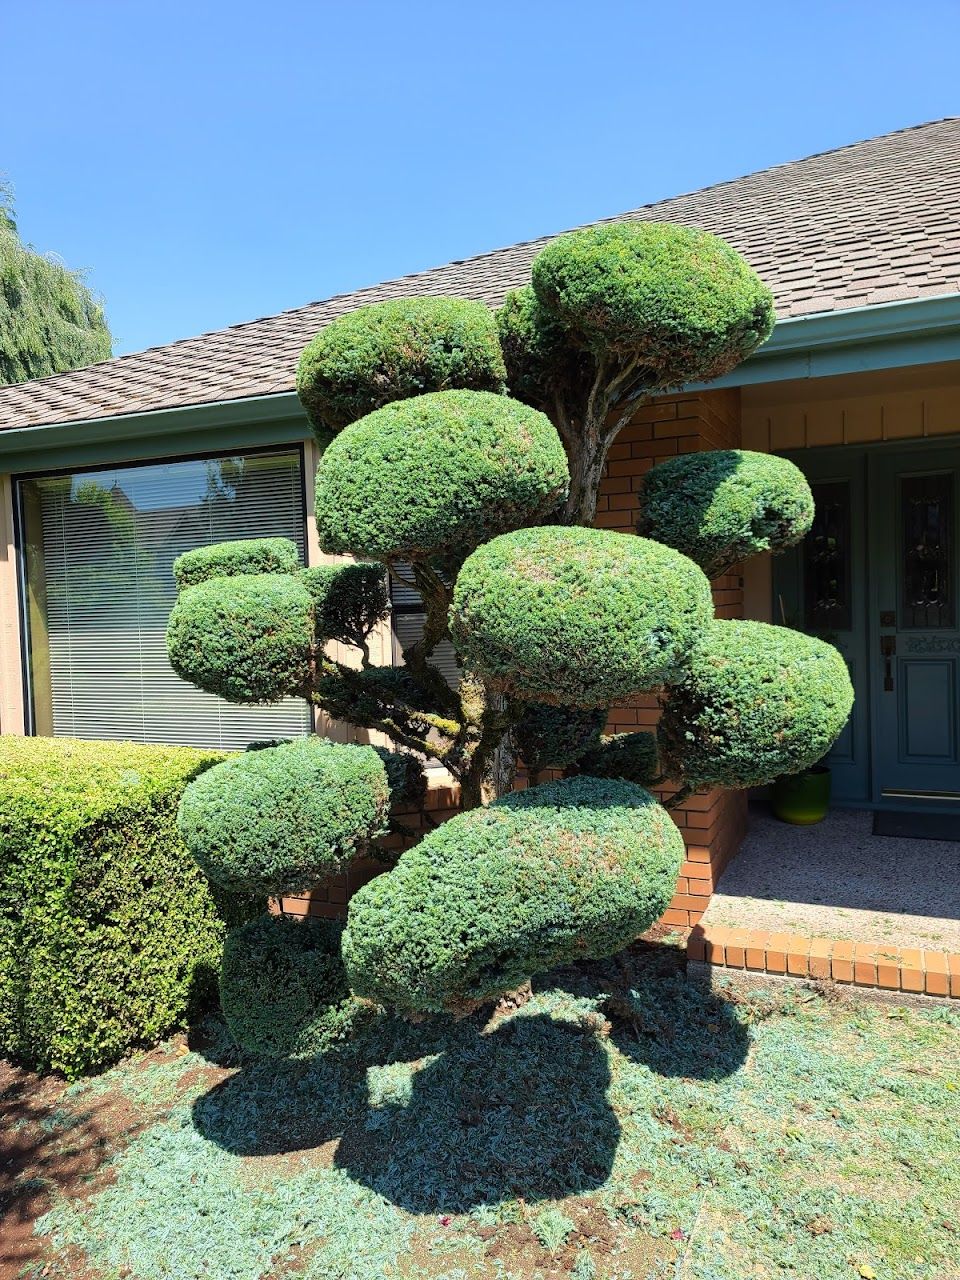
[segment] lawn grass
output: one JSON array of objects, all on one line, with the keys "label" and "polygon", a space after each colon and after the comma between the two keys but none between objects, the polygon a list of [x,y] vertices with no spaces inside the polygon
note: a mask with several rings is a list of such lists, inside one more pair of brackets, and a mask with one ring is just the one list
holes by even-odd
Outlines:
[{"label": "lawn grass", "polygon": [[299,1063],[237,1062],[221,1024],[213,1020],[191,1050],[173,1045],[61,1092],[55,1119],[68,1142],[72,1120],[111,1100],[132,1120],[83,1190],[60,1191],[36,1226],[43,1252],[21,1275],[92,1280],[277,1280],[281,1277],[428,1280],[653,1280],[857,1280],[956,1280],[960,1275],[960,1013],[947,1007],[895,1010],[800,987],[709,994],[687,982],[678,957],[664,947],[604,965],[552,975],[523,1007],[498,1016],[412,1024],[382,1018],[355,1043],[325,1059]]}]

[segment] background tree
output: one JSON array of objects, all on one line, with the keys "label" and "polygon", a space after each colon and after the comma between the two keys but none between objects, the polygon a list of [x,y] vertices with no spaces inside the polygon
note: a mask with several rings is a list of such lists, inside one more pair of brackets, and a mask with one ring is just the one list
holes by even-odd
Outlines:
[{"label": "background tree", "polygon": [[9,186],[0,184],[0,385],[15,383],[77,368],[111,357],[111,339],[101,304],[84,283],[81,273],[70,270],[53,256],[41,254],[20,240]]},{"label": "background tree", "polygon": [[[759,550],[780,551],[802,539],[814,517],[809,486],[790,462],[739,450],[682,456],[649,472],[641,498],[640,537],[590,528],[608,448],[644,398],[689,381],[715,378],[737,364],[767,336],[774,321],[771,294],[729,246],[705,233],[663,224],[621,223],[562,236],[536,257],[530,286],[512,293],[494,317],[482,304],[447,298],[406,299],[360,309],[326,327],[302,354],[297,388],[324,449],[316,481],[316,514],[322,548],[357,558],[337,566],[300,569],[293,544],[274,539],[228,544],[186,554],[175,566],[181,592],[167,628],[171,662],[184,677],[233,701],[268,701],[297,693],[335,717],[389,735],[395,752],[316,741],[274,746],[217,766],[190,788],[180,809],[184,838],[207,874],[225,888],[290,893],[373,848],[388,824],[390,802],[422,792],[421,762],[438,758],[460,784],[464,812],[429,834],[353,898],[345,928],[270,920],[245,927],[226,950],[222,1001],[237,1038],[266,1052],[306,1052],[342,1035],[365,1000],[413,1014],[467,1010],[560,961],[611,954],[656,920],[670,901],[684,849],[678,829],[646,787],[670,780],[679,800],[699,786],[751,787],[803,768],[824,754],[847,720],[853,695],[842,658],[830,645],[774,626],[714,620],[709,578]],[[389,612],[387,576],[421,593],[425,626],[396,669],[372,665],[368,637]],[[655,690],[664,708],[657,734],[602,735],[610,705]],[[533,770],[564,769],[569,776],[513,793],[515,750]],[[430,660],[442,640],[455,645],[461,678],[452,688]],[[355,649],[355,663],[332,657],[332,640]]]}]

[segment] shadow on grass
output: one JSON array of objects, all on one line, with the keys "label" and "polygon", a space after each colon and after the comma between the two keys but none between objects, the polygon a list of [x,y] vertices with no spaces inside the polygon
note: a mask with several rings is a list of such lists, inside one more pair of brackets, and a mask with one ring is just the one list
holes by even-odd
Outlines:
[{"label": "shadow on grass", "polygon": [[681,974],[649,975],[637,986],[621,968],[599,966],[554,974],[527,1008],[498,1022],[437,1020],[416,1026],[384,1017],[344,1051],[306,1062],[255,1061],[196,1101],[192,1118],[203,1136],[235,1154],[257,1156],[308,1150],[338,1140],[332,1159],[350,1178],[411,1213],[455,1213],[520,1197],[528,1203],[590,1192],[608,1180],[621,1131],[607,1096],[611,1082],[609,1040],[625,1056],[656,1074],[718,1080],[736,1070],[746,1058],[747,1034],[730,1004],[687,983]]}]

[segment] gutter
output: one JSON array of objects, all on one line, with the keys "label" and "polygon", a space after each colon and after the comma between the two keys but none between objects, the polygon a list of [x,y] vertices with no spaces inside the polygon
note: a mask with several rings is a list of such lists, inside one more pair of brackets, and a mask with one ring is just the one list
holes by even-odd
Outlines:
[{"label": "gutter", "polygon": [[739,386],[799,378],[812,378],[960,359],[960,292],[787,318],[777,322],[769,340],[733,372],[709,383],[690,384],[689,390]]},{"label": "gutter", "polygon": [[[222,450],[229,431],[229,448],[252,447],[301,441],[310,437],[309,425],[294,390],[269,395],[69,422],[0,430],[0,471],[17,472],[189,454]],[[960,293],[792,317],[778,321],[768,341],[735,371],[711,382],[690,384],[684,390],[705,390],[960,360]]]}]

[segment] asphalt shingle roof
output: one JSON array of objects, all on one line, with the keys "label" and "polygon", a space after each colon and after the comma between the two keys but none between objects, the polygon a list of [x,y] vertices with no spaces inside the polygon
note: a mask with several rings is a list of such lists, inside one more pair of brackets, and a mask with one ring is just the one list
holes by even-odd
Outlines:
[{"label": "asphalt shingle roof", "polygon": [[[603,220],[648,219],[688,224],[720,234],[741,252],[774,291],[779,318],[960,292],[960,116],[918,126],[769,169]],[[24,384],[0,388],[0,429],[76,421],[291,391],[300,350],[315,333],[338,315],[370,302],[414,294],[463,295],[497,306],[509,289],[527,282],[532,258],[551,237],[544,237],[338,296],[275,315]]]}]

